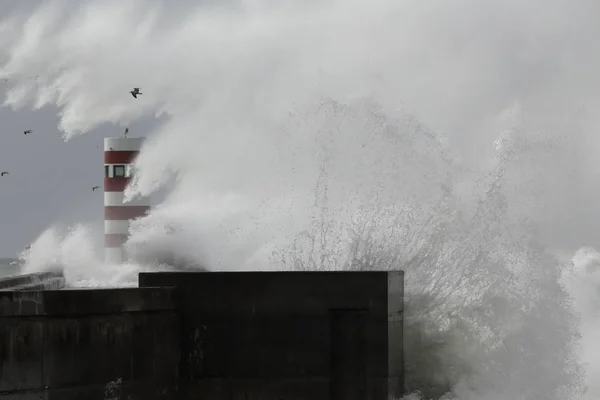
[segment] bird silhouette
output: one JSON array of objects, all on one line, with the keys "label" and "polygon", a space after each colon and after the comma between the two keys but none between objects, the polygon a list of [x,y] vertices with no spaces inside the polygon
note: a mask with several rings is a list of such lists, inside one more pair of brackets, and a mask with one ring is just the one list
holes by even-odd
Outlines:
[{"label": "bird silhouette", "polygon": [[25,136],[26,135],[32,133],[32,130],[30,129],[28,130],[26,130],[23,132]]},{"label": "bird silhouette", "polygon": [[126,137],[129,132],[129,128],[126,128],[124,132],[124,134]]},{"label": "bird silhouette", "polygon": [[134,89],[130,91],[130,92],[134,98],[137,98],[137,95],[140,95],[144,93],[140,92],[140,89],[138,88],[132,88]]},{"label": "bird silhouette", "polygon": [[2,173],[1,171],[0,176],[4,176],[9,174],[9,172],[5,171],[3,172]]},{"label": "bird silhouette", "polygon": [[98,189],[99,187],[100,186],[95,186],[91,189],[94,191]]}]

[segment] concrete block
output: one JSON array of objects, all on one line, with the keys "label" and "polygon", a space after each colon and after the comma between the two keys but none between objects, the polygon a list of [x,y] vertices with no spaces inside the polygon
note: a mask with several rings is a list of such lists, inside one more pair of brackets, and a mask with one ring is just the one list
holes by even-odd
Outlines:
[{"label": "concrete block", "polygon": [[29,291],[52,290],[59,290],[65,287],[65,281],[64,277],[57,277],[37,282],[16,287],[11,290],[20,291]]},{"label": "concrete block", "polygon": [[44,386],[55,388],[74,386],[87,386],[120,379],[125,382],[144,380],[174,384],[177,378],[177,366],[179,362],[177,320],[176,314],[169,312],[150,314],[129,314],[125,313],[108,316],[91,316],[87,318],[70,318],[52,319],[46,322],[44,362],[43,366]]},{"label": "concrete block", "polygon": [[43,313],[43,291],[0,291],[0,318],[23,316],[36,316]]},{"label": "concrete block", "polygon": [[0,291],[0,318],[10,316],[59,316],[64,315],[68,316],[98,314],[110,314],[126,312],[157,311],[176,310],[174,289],[168,288],[127,288],[125,289],[106,289],[80,290],[76,289],[52,291]]},{"label": "concrete block", "polygon": [[183,297],[193,294],[196,301],[192,303],[184,302],[180,306],[206,314],[221,315],[242,314],[249,315],[269,313],[269,314],[322,313],[327,309],[343,308],[370,309],[373,314],[387,315],[387,271],[341,271],[337,272],[204,272],[200,273],[186,272],[173,272],[139,273],[139,287],[170,286],[184,289]]},{"label": "concrete block", "polygon": [[106,385],[118,382],[118,390],[113,388],[115,398],[124,398],[149,400],[173,398],[177,385],[179,361],[179,317],[173,301],[174,288],[146,288],[142,289],[74,290],[60,291],[22,291],[0,292],[0,396],[15,399],[41,398],[46,399],[109,399],[111,395],[105,393]]},{"label": "concrete block", "polygon": [[128,320],[133,316],[121,315],[102,315],[83,318],[46,318],[45,323],[45,349],[43,363],[44,386],[55,388],[74,386],[87,386],[112,381],[119,378],[130,379],[130,352],[131,336],[127,330]]},{"label": "concrete block", "polygon": [[[389,391],[398,385],[396,377],[389,376],[390,366],[403,373],[397,361],[390,361],[388,334],[397,332],[389,329],[389,322],[401,318],[403,275],[379,271],[349,272],[217,272],[187,273],[183,272],[143,273],[139,276],[140,287],[151,286],[177,287],[177,302],[182,315],[181,340],[180,389],[186,393],[182,398],[194,398],[198,392],[210,399],[248,398],[325,399],[387,399]],[[338,315],[347,315],[350,322],[342,323]],[[343,356],[354,353],[354,359]],[[352,330],[358,333],[351,337]]]},{"label": "concrete block", "polygon": [[21,391],[35,389],[42,387],[42,366],[44,353],[43,340],[43,324],[39,321],[26,320],[24,321],[14,318],[0,320],[0,392],[15,390]]},{"label": "concrete block", "polygon": [[[328,378],[307,380],[301,379],[277,379],[269,378],[255,379],[233,378],[211,378],[195,381],[181,386],[179,390],[180,399],[193,400],[297,400],[330,399],[330,382]],[[389,400],[383,396],[382,399]]]},{"label": "concrete block", "polygon": [[178,399],[177,395],[176,387],[166,387],[162,384],[158,384],[153,382],[133,383],[129,383],[118,379],[104,384],[74,387],[70,387],[53,389],[49,388],[29,391],[6,393],[0,393],[3,400],[97,400],[173,400]]},{"label": "concrete block", "polygon": [[48,271],[50,272],[33,273],[29,274],[17,275],[0,279],[0,290],[13,290],[14,288],[21,287],[43,282],[55,278],[64,278],[62,272],[58,271]]},{"label": "concrete block", "polygon": [[388,393],[395,398],[399,398],[404,392],[404,361],[403,338],[403,321],[404,299],[404,271],[390,271],[388,274],[388,380]]},{"label": "concrete block", "polygon": [[[387,400],[389,394],[400,393],[403,385],[402,324],[403,300],[403,274],[380,272],[324,272],[160,273],[140,274],[140,288],[89,290],[0,290],[0,396],[11,400],[50,399],[128,399],[279,400]],[[21,287],[40,283],[20,283]]]}]

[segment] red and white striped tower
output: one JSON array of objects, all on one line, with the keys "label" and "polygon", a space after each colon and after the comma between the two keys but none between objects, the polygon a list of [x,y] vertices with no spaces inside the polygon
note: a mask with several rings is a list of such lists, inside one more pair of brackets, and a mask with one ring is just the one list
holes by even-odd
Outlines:
[{"label": "red and white striped tower", "polygon": [[116,138],[104,138],[104,158],[105,168],[104,193],[105,247],[105,263],[121,263],[127,260],[123,246],[127,239],[129,232],[130,221],[139,217],[146,215],[150,208],[149,198],[136,199],[124,204],[124,191],[132,176],[132,164],[137,156],[143,143],[144,138],[137,138],[118,137]]}]

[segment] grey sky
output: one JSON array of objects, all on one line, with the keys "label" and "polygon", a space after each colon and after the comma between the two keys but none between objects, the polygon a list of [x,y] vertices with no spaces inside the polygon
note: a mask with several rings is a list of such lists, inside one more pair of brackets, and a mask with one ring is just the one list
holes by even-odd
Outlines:
[{"label": "grey sky", "polygon": [[[47,106],[39,110],[32,110],[28,107],[15,111],[5,107],[0,108],[1,133],[0,138],[0,170],[11,172],[0,181],[0,256],[13,257],[38,237],[41,232],[53,225],[65,227],[78,223],[91,225],[98,247],[103,243],[103,190],[92,191],[92,187],[97,185],[102,188],[104,172],[103,167],[103,138],[109,136],[121,136],[124,130],[120,125],[104,124],[88,134],[76,137],[66,142],[58,129],[59,111],[56,107]],[[26,14],[38,6],[49,2],[45,0],[0,0],[0,18],[14,13]],[[130,136],[146,136],[161,120],[153,118],[143,118],[130,125]],[[73,9],[83,2],[76,0],[62,0],[73,3]],[[4,98],[5,83],[0,80],[0,92]],[[32,129],[33,133],[27,136],[22,133],[27,129]],[[130,96],[124,91],[123,96]]]},{"label": "grey sky", "polygon": [[[92,191],[92,187],[98,185],[102,187],[103,177],[103,158],[102,141],[104,136],[121,136],[123,129],[119,126],[104,126],[87,135],[79,136],[65,142],[57,128],[56,109],[47,108],[37,111],[24,110],[16,112],[6,108],[0,109],[0,119],[2,123],[2,134],[0,138],[0,169],[10,171],[10,175],[2,177],[0,181],[0,229],[2,236],[0,243],[0,255],[12,256],[29,244],[44,230],[54,224],[67,225],[77,223],[92,223],[100,244],[103,225],[103,191]],[[130,136],[142,134],[143,137],[152,127],[154,120],[150,119],[130,125]],[[23,135],[24,129],[33,129],[32,135]]]}]

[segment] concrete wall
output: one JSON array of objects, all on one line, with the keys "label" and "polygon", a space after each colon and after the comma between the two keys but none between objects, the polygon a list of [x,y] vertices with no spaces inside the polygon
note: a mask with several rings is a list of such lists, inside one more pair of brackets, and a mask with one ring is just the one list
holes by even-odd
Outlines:
[{"label": "concrete wall", "polygon": [[405,375],[404,364],[403,329],[404,291],[404,271],[390,271],[388,274],[388,304],[387,308],[388,316],[388,371],[389,381],[388,393],[391,398],[399,398],[404,392],[404,373]]},{"label": "concrete wall", "polygon": [[386,400],[389,394],[401,393],[403,384],[402,336],[402,299],[403,274],[382,272],[278,272],[184,273],[142,273],[139,277],[139,286],[177,286],[177,301],[182,314],[181,337],[180,391],[183,399],[306,400],[334,399]]},{"label": "concrete wall", "polygon": [[65,285],[65,280],[61,271],[51,271],[45,272],[17,275],[0,279],[0,290],[57,290],[63,288]]},{"label": "concrete wall", "polygon": [[41,291],[0,291],[0,397],[11,400],[56,399],[152,400],[156,399],[251,400],[387,400],[389,395],[401,394],[403,386],[402,318],[403,304],[403,274],[398,272],[268,272],[203,273],[140,273],[140,288],[126,289]]},{"label": "concrete wall", "polygon": [[144,289],[29,291],[0,292],[0,397],[7,400],[54,399],[68,400],[73,399],[129,399],[134,400],[173,399],[177,381],[179,356],[178,341],[178,319],[173,300],[174,290],[167,288],[148,288]]}]

